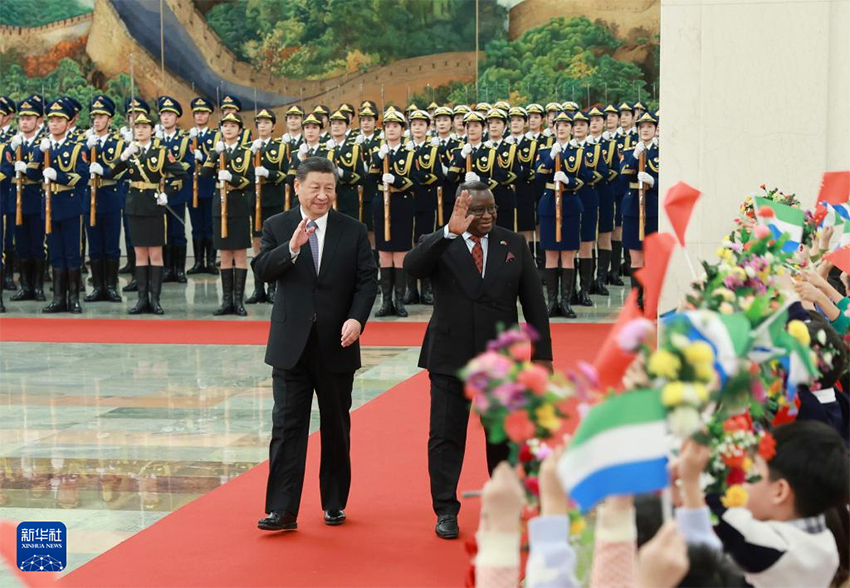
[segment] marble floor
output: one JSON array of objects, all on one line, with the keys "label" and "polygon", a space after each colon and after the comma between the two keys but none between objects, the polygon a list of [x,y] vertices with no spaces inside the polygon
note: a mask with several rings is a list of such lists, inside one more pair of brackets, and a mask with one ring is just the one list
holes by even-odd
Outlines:
[{"label": "marble floor", "polygon": [[[180,507],[267,459],[272,399],[270,368],[263,363],[263,346],[56,344],[0,342],[0,518],[13,521],[61,521],[67,524],[69,541],[69,572]],[[355,375],[354,410],[417,372],[418,347],[368,347],[363,350],[363,368]],[[219,305],[220,283],[216,276],[191,276],[187,285],[164,284],[162,300],[166,316],[142,315],[147,320],[188,319],[213,319],[212,312]],[[582,322],[612,321],[628,290],[612,287],[610,297],[594,297],[595,308],[576,308]],[[131,318],[126,313],[137,297],[129,292],[121,304],[85,303],[82,318]],[[10,302],[5,291],[7,317],[40,317],[44,302]],[[0,563],[0,584],[5,588],[21,585],[5,563]],[[264,320],[270,316],[271,304],[248,306],[249,319]],[[431,307],[413,305],[407,321],[428,321]],[[315,404],[310,428],[318,429],[318,412]],[[221,317],[215,320],[242,320],[237,317]]]}]

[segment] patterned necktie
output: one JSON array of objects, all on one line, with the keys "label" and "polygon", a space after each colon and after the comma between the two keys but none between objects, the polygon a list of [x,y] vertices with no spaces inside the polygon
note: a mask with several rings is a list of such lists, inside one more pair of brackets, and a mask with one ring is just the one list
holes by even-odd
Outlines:
[{"label": "patterned necktie", "polygon": [[471,251],[472,256],[480,275],[483,274],[484,263],[484,259],[483,248],[481,244],[481,237],[472,235],[469,237],[472,242],[473,240],[474,245]]},{"label": "patterned necktie", "polygon": [[316,221],[310,220],[307,225],[307,229],[312,228],[316,229],[309,237],[309,243],[315,268],[317,275],[319,270],[319,245],[316,231],[319,230]]}]

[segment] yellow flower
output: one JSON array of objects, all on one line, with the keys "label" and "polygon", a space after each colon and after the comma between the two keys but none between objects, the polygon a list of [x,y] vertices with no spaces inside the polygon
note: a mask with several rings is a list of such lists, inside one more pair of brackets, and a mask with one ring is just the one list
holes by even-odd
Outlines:
[{"label": "yellow flower", "polygon": [[572,521],[571,520],[570,531],[570,535],[575,536],[580,535],[586,528],[586,524],[583,518],[578,518]]},{"label": "yellow flower", "polygon": [[745,472],[749,472],[753,465],[753,461],[750,457],[746,457],[742,464],[742,468]]},{"label": "yellow flower", "polygon": [[811,341],[808,329],[803,321],[797,320],[791,320],[786,327],[789,334],[800,342],[803,346],[809,346]]},{"label": "yellow flower", "polygon": [[734,312],[734,307],[728,302],[723,302],[719,307],[719,311],[723,314],[733,314]]},{"label": "yellow flower", "polygon": [[648,367],[649,372],[661,377],[671,379],[675,379],[681,366],[681,362],[677,356],[670,352],[665,350],[658,350],[651,355],[649,360]]},{"label": "yellow flower", "polygon": [[731,250],[722,247],[717,249],[716,254],[719,259],[724,260],[730,262],[733,260],[733,256]]},{"label": "yellow flower", "polygon": [[709,397],[709,393],[707,388],[702,384],[697,383],[693,384],[693,388],[700,403],[705,403]]},{"label": "yellow flower", "polygon": [[696,341],[685,348],[683,352],[688,362],[694,365],[712,364],[714,360],[714,354],[713,350],[709,344],[703,341]]},{"label": "yellow flower", "polygon": [[536,420],[539,425],[551,431],[555,431],[559,429],[561,425],[561,421],[556,415],[554,406],[551,404],[544,404],[535,411]]},{"label": "yellow flower", "polygon": [[664,406],[675,406],[682,403],[684,399],[685,387],[682,382],[672,382],[667,384],[662,388],[661,401]]},{"label": "yellow flower", "polygon": [[702,364],[695,367],[695,373],[698,379],[702,380],[706,382],[711,382],[714,378],[715,374],[713,364]]},{"label": "yellow flower", "polygon": [[721,501],[726,508],[744,507],[748,500],[748,493],[742,486],[738,485],[728,487],[725,494],[721,499]]},{"label": "yellow flower", "polygon": [[731,273],[736,277],[743,281],[747,279],[747,274],[745,270],[739,266],[732,267]]},{"label": "yellow flower", "polygon": [[736,296],[734,292],[729,289],[724,287],[719,287],[721,288],[717,288],[712,292],[714,295],[722,297],[725,301],[730,302],[735,300]]}]

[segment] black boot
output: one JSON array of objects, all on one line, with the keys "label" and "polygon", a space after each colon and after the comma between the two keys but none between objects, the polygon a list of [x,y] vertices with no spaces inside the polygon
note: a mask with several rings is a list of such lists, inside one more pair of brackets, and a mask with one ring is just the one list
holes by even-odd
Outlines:
[{"label": "black boot", "polygon": [[421,304],[431,306],[434,304],[434,300],[432,288],[430,279],[422,279],[422,283]]},{"label": "black boot", "polygon": [[624,248],[623,253],[623,258],[624,260],[621,266],[621,276],[631,276],[632,271],[631,268],[631,261],[630,250]]},{"label": "black boot", "polygon": [[34,299],[37,301],[45,301],[46,299],[44,292],[44,276],[47,266],[46,259],[38,259],[34,261],[33,278]]},{"label": "black boot", "polygon": [[234,269],[222,269],[220,272],[223,292],[222,297],[222,305],[212,314],[215,316],[220,316],[234,313],[233,298],[234,274]]},{"label": "black boot", "polygon": [[169,244],[163,245],[163,282],[169,283],[172,282],[176,282],[176,276],[173,267],[173,262],[174,246]]},{"label": "black boot", "polygon": [[268,289],[266,297],[268,303],[274,304],[275,300],[276,290],[276,282],[270,282],[268,285]]},{"label": "black boot", "polygon": [[104,259],[105,276],[104,280],[106,291],[106,300],[114,303],[122,302],[122,298],[118,291],[118,273],[119,259]]},{"label": "black boot", "polygon": [[592,307],[593,303],[589,296],[589,290],[593,280],[593,260],[588,258],[579,258],[579,264],[580,290],[578,294],[578,304],[582,306]]},{"label": "black boot", "polygon": [[14,268],[15,254],[14,249],[9,249],[4,251],[4,274],[2,282],[2,289],[13,291],[17,290],[14,280]]},{"label": "black boot", "polygon": [[260,280],[255,272],[253,272],[254,282],[254,289],[252,294],[245,301],[246,304],[253,304],[265,302],[267,301],[265,287],[265,283]]},{"label": "black boot", "polygon": [[558,296],[558,268],[544,268],[543,272],[543,276],[547,298],[547,312],[549,317],[553,317],[560,316],[560,312]]},{"label": "black boot", "polygon": [[137,277],[138,273],[134,271],[134,273],[127,285],[122,288],[122,292],[137,292],[139,287],[138,285],[138,281]]},{"label": "black boot", "polygon": [[381,317],[390,316],[395,314],[395,309],[393,303],[393,284],[394,270],[390,267],[382,267],[380,270],[380,284],[382,299],[382,305],[375,315],[377,317]]},{"label": "black boot", "polygon": [[20,275],[20,281],[21,289],[11,296],[11,300],[16,301],[22,301],[35,300],[34,279],[36,261],[31,259],[19,259]]},{"label": "black boot", "polygon": [[119,274],[124,275],[126,274],[135,275],[136,261],[134,248],[130,247],[127,252],[127,261],[125,265],[119,269]]},{"label": "black boot", "polygon": [[4,289],[0,288],[0,314],[5,313],[6,311],[3,301],[3,297],[2,293]]},{"label": "black boot", "polygon": [[234,268],[233,304],[234,314],[241,316],[247,316],[247,313],[243,305],[243,301],[246,282],[248,272],[247,268]]},{"label": "black boot", "polygon": [[84,298],[84,301],[89,302],[95,302],[107,300],[105,280],[105,259],[91,259],[91,269],[93,289],[91,293]]},{"label": "black boot", "polygon": [[173,262],[175,278],[177,283],[186,284],[187,280],[185,269],[187,253],[187,246],[185,245],[175,245],[173,253]]},{"label": "black boot", "polygon": [[637,291],[637,304],[640,310],[644,310],[644,289],[639,280],[635,275],[630,276],[630,281],[631,289]]},{"label": "black boot", "polygon": [[63,312],[67,311],[66,298],[66,294],[68,275],[68,270],[53,268],[52,272],[53,292],[53,299],[41,312],[49,314]]},{"label": "black boot", "polygon": [[81,268],[75,268],[67,271],[68,282],[67,293],[67,311],[76,314],[80,314],[82,310],[79,299],[82,281],[82,275]]},{"label": "black boot", "polygon": [[206,260],[205,269],[206,273],[213,275],[218,275],[219,271],[216,265],[216,257],[217,253],[213,246],[213,242],[212,239],[207,239],[205,244],[206,254]]},{"label": "black boot", "polygon": [[572,309],[570,301],[574,292],[576,272],[574,268],[565,268],[561,270],[561,303],[560,307],[562,316],[566,318],[576,318],[576,314]]},{"label": "black boot", "polygon": [[163,281],[162,279],[164,271],[163,266],[150,266],[148,277],[148,285],[150,312],[157,315],[163,315],[164,311],[160,303],[161,288]]},{"label": "black boot", "polygon": [[[403,296],[403,304],[419,304],[420,300],[418,289],[417,280],[408,274],[405,273],[406,283],[406,291]],[[397,282],[395,286],[399,286]]]},{"label": "black boot", "polygon": [[605,296],[609,296],[609,292],[606,287],[611,256],[611,250],[599,249],[598,252],[596,273],[595,292],[598,295]]},{"label": "black boot", "polygon": [[396,315],[402,318],[408,317],[409,315],[404,306],[404,296],[406,283],[404,268],[393,268],[394,275],[395,305]]},{"label": "black boot", "polygon": [[203,241],[200,239],[193,239],[193,244],[194,264],[190,269],[185,272],[189,275],[194,275],[202,272],[204,267],[204,260]]},{"label": "black boot", "polygon": [[612,240],[612,245],[610,267],[607,282],[610,285],[619,286],[623,286],[624,284],[620,277],[622,253],[622,241]]},{"label": "black boot", "polygon": [[149,299],[149,266],[136,266],[132,283],[136,284],[136,290],[138,293],[138,300],[135,306],[129,310],[129,314],[134,315],[140,314],[148,312],[150,308]]}]

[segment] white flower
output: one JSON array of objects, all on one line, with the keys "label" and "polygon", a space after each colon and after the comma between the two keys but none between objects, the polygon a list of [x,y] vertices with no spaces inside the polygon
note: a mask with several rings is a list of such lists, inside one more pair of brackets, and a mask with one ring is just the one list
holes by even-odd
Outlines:
[{"label": "white flower", "polygon": [[680,405],[667,414],[667,422],[671,433],[678,438],[685,439],[689,437],[702,428],[703,424],[698,410],[691,406],[687,405]]}]

